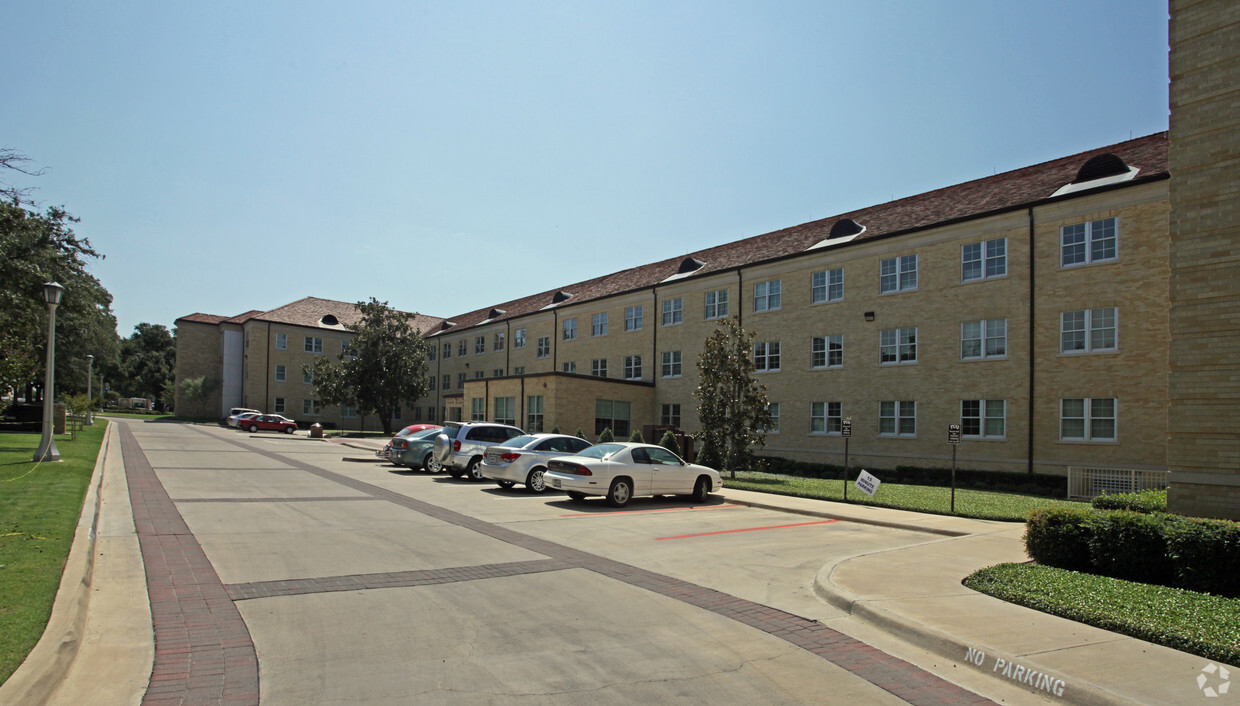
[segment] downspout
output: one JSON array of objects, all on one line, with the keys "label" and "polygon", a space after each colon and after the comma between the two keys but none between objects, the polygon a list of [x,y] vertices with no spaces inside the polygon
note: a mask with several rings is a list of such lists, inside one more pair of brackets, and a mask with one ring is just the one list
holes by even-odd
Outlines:
[{"label": "downspout", "polygon": [[1035,242],[1035,226],[1034,209],[1030,205],[1028,212],[1029,263],[1028,328],[1029,349],[1028,354],[1027,451],[1027,474],[1033,474],[1034,470],[1035,368],[1036,352],[1035,327],[1035,295],[1036,291],[1035,280],[1036,259]]},{"label": "downspout", "polygon": [[551,338],[552,348],[552,374],[558,370],[558,343],[560,335],[558,324],[558,309],[553,309],[553,333]]},{"label": "downspout", "polygon": [[265,322],[267,334],[266,351],[266,368],[264,376],[265,386],[263,407],[270,409],[266,406],[270,403],[271,398],[269,392],[270,381],[273,373],[270,359],[271,353],[271,322]]},{"label": "downspout", "polygon": [[737,312],[736,313],[739,325],[743,328],[743,283],[742,270],[737,268],[738,282]]},{"label": "downspout", "polygon": [[652,339],[651,366],[652,374],[651,378],[652,382],[657,381],[661,367],[657,346],[657,336],[659,328],[661,324],[661,313],[658,306],[657,285],[651,287],[653,301],[652,312]]},{"label": "downspout", "polygon": [[[443,408],[442,404],[441,375],[441,367],[442,363],[441,356],[442,350],[437,350],[435,360],[436,364],[435,369],[435,380],[436,384],[435,388],[436,392],[435,399],[435,411],[433,416],[440,417],[439,422],[446,421],[446,413]],[[436,337],[431,344],[437,348],[441,349],[440,341]]]},{"label": "downspout", "polygon": [[511,319],[506,321],[505,344],[505,375],[509,374],[511,369],[510,364],[510,356],[512,347],[511,332]]},{"label": "downspout", "polygon": [[[520,412],[516,421],[521,421],[521,418],[526,416],[526,408],[525,401],[526,403],[525,388],[525,377],[523,374],[520,378],[520,397],[521,403],[519,407]],[[523,429],[524,429],[526,425],[520,424],[515,425]]]}]

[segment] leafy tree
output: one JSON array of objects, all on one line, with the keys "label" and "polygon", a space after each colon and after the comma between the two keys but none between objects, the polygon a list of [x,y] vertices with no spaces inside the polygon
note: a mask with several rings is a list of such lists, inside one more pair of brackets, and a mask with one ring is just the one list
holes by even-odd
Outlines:
[{"label": "leafy tree", "polygon": [[667,430],[664,434],[659,443],[659,445],[680,456],[682,455],[682,451],[675,435],[671,430]]},{"label": "leafy tree", "polygon": [[[197,416],[204,417],[210,416],[206,407],[206,401],[210,396],[220,385],[220,381],[214,378],[208,378],[204,376],[181,380],[182,393],[185,399],[193,403],[196,408]],[[178,414],[186,414],[189,410],[178,410]]]},{"label": "leafy tree", "polygon": [[749,468],[753,462],[752,445],[765,446],[765,428],[771,423],[765,387],[754,378],[755,367],[752,355],[754,336],[743,329],[737,316],[720,320],[715,331],[707,339],[697,364],[700,376],[699,386],[694,392],[704,443],[713,447],[734,478],[737,468]]},{"label": "leafy tree", "polygon": [[173,334],[162,324],[139,323],[131,336],[121,342],[119,369],[119,378],[114,386],[130,397],[142,397],[162,401],[169,392],[174,392],[175,360],[176,347]]},{"label": "leafy tree", "polygon": [[323,356],[305,370],[312,370],[316,396],[325,403],[355,405],[361,414],[378,414],[385,434],[392,432],[392,416],[398,406],[416,401],[427,393],[429,366],[427,361],[429,345],[411,325],[407,316],[372,297],[369,302],[357,302],[363,317],[353,329],[353,337],[335,361]]}]

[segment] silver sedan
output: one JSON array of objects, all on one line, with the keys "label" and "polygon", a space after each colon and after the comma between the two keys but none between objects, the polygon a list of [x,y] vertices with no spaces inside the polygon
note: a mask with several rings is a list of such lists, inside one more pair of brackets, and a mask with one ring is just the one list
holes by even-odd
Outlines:
[{"label": "silver sedan", "polygon": [[574,436],[544,433],[516,436],[500,445],[487,447],[479,469],[484,477],[495,481],[500,487],[508,489],[519,483],[524,484],[527,491],[533,493],[543,493],[546,488],[543,476],[548,458],[575,454],[591,446],[590,442]]}]

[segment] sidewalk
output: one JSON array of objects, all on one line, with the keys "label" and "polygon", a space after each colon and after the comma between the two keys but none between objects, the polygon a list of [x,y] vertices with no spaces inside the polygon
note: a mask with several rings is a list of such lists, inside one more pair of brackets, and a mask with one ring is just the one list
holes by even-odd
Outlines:
[{"label": "sidewalk", "polygon": [[[968,590],[959,581],[977,569],[1002,562],[1023,561],[1022,524],[975,520],[726,489],[720,493],[727,502],[801,514],[926,533],[928,543],[854,556],[821,567],[812,583],[818,596],[870,630],[938,657],[934,669],[939,675],[981,690],[992,679],[997,691],[1023,690],[1032,700],[1079,704],[1185,704],[1205,698],[1196,681],[1209,660],[1023,608]],[[111,426],[100,455],[48,629],[35,650],[0,690],[0,704],[140,703],[148,685],[154,650],[148,594],[115,426]],[[358,460],[378,460],[373,453],[387,440],[343,439],[332,441],[357,451],[345,451]]]}]

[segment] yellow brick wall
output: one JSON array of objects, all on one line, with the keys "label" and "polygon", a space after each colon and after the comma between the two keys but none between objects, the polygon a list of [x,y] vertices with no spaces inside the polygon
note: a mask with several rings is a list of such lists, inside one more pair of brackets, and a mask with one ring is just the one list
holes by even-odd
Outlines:
[{"label": "yellow brick wall", "polygon": [[[175,373],[176,389],[175,410],[178,415],[194,417],[222,417],[221,378],[220,328],[216,325],[182,321],[176,325],[176,366]],[[186,379],[201,377],[214,382],[212,392],[202,401],[190,401],[184,397],[182,384]]]}]

